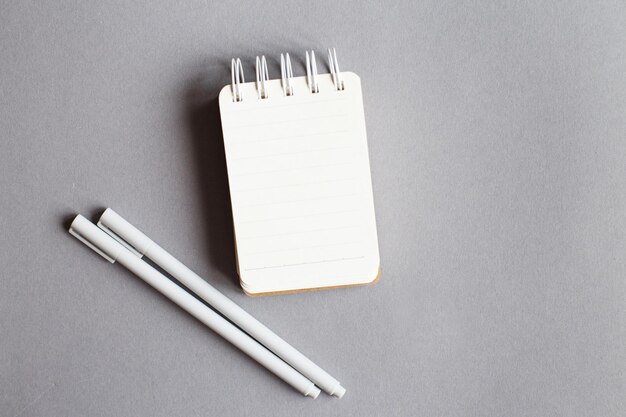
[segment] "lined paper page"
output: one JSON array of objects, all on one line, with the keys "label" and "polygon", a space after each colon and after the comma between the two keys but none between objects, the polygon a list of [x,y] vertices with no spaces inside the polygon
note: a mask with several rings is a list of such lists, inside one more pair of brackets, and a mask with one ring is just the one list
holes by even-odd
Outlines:
[{"label": "lined paper page", "polygon": [[240,279],[245,290],[250,293],[269,292],[372,282],[378,274],[379,258],[360,81],[356,74],[343,72],[345,91],[336,91],[329,74],[319,76],[320,94],[310,94],[305,77],[293,78],[294,96],[284,97],[280,80],[271,80],[268,86],[269,98],[260,100],[254,83],[242,84],[243,102],[233,102],[231,86],[225,87],[220,94],[220,107],[233,213]]}]

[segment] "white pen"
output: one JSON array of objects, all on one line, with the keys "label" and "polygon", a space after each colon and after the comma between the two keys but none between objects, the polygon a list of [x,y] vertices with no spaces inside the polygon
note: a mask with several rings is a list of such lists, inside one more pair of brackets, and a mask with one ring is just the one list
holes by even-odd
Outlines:
[{"label": "white pen", "polygon": [[242,329],[329,394],[341,398],[346,391],[337,380],[293,347],[192,271],[115,212],[109,207],[102,215],[97,225],[140,257],[144,255]]},{"label": "white pen", "polygon": [[313,383],[276,356],[252,338],[198,300],[182,288],[137,256],[81,215],[77,215],[69,228],[69,232],[106,259],[112,263],[118,262],[200,321],[303,394],[316,399],[320,391]]}]

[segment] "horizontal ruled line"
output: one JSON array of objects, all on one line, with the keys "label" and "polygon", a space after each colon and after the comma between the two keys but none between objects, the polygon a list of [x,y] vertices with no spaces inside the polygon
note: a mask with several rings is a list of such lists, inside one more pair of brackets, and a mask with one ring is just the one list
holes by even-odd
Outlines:
[{"label": "horizontal ruled line", "polygon": [[352,225],[350,226],[344,226],[329,228],[320,228],[302,231],[296,231],[292,232],[271,234],[262,235],[254,236],[242,237],[238,238],[242,240],[257,239],[272,237],[285,236],[310,233],[327,231],[342,230],[359,227],[359,225]]},{"label": "horizontal ruled line", "polygon": [[283,140],[293,140],[311,137],[318,136],[330,136],[330,135],[347,133],[350,131],[345,129],[339,130],[327,132],[312,133],[308,134],[291,135],[276,137],[265,138],[261,139],[247,140],[233,140],[232,145],[252,143],[265,142],[269,142]]},{"label": "horizontal ruled line", "polygon": [[350,177],[352,178],[335,179],[323,181],[302,182],[298,183],[294,183],[282,185],[275,185],[271,186],[250,188],[235,189],[232,191],[239,192],[260,191],[264,190],[284,188],[306,186],[310,185],[329,184],[337,183],[341,182],[356,181],[359,179],[358,178]]},{"label": "horizontal ruled line", "polygon": [[354,162],[342,162],[340,163],[324,164],[301,167],[282,169],[276,170],[262,171],[258,171],[247,173],[242,173],[233,175],[237,177],[241,176],[254,175],[270,173],[276,173],[293,171],[302,170],[325,167],[336,166],[349,165]]},{"label": "horizontal ruled line", "polygon": [[290,220],[304,218],[320,216],[349,213],[353,213],[361,210],[356,209],[351,210],[343,210],[328,212],[316,213],[304,215],[284,217],[278,217],[266,219],[252,220],[244,221],[238,222],[242,224],[247,224],[265,222],[283,220]]},{"label": "horizontal ruled line", "polygon": [[332,244],[328,244],[308,246],[292,248],[267,251],[245,253],[246,256],[274,253],[295,251],[305,249],[313,249],[323,247],[329,247],[344,246],[357,244],[362,242],[358,241],[350,241],[352,242],[347,242]]},{"label": "horizontal ruled line", "polygon": [[240,129],[254,127],[271,126],[289,123],[296,122],[298,123],[311,121],[316,120],[332,118],[341,118],[346,117],[349,113],[342,113],[340,114],[322,116],[294,119],[276,121],[259,123],[247,124],[237,124],[228,128],[233,129]]},{"label": "horizontal ruled line", "polygon": [[247,268],[244,270],[248,271],[265,269],[278,268],[298,266],[305,265],[325,263],[344,261],[352,260],[356,260],[365,258],[365,256],[357,256],[359,257],[340,258],[324,260],[319,261],[305,262],[301,263],[287,264],[268,266],[253,268]]},{"label": "horizontal ruled line", "polygon": [[[332,98],[334,99],[318,100],[307,102],[288,102],[284,104],[276,105],[268,105],[264,107],[258,107],[258,105],[254,107],[246,108],[241,108],[237,109],[237,112],[241,112],[256,111],[261,109],[265,110],[266,109],[272,109],[286,107],[292,107],[296,105],[298,106],[307,105],[316,105],[320,103],[342,102],[349,101],[345,98]],[[263,105],[267,101],[259,100]],[[294,96],[287,96],[290,97],[296,97]]]},{"label": "horizontal ruled line", "polygon": [[233,158],[233,160],[259,159],[280,156],[287,156],[292,155],[305,154],[315,152],[320,152],[353,148],[353,146],[349,145],[351,146],[332,147],[313,149],[298,151],[294,152],[276,153],[260,155],[240,157],[238,158]]},{"label": "horizontal ruled line", "polygon": [[263,206],[273,205],[280,204],[286,204],[304,202],[311,201],[315,201],[327,199],[347,197],[351,197],[359,195],[361,193],[352,193],[350,194],[340,194],[313,198],[293,200],[287,200],[279,201],[264,203],[252,204],[240,206],[238,207],[245,208]]}]

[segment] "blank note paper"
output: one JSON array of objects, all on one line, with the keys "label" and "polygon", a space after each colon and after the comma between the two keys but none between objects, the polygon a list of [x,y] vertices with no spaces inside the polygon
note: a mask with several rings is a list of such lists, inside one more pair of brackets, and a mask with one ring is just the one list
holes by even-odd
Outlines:
[{"label": "blank note paper", "polygon": [[330,74],[318,75],[319,93],[312,93],[305,77],[290,78],[294,94],[286,95],[280,79],[267,81],[264,90],[266,98],[261,98],[256,82],[239,84],[241,101],[235,101],[233,87],[229,84],[220,93],[219,100],[234,222],[238,271],[242,287],[250,295],[371,283],[378,278],[380,265],[360,79],[355,73],[343,72],[344,90],[337,90]]}]

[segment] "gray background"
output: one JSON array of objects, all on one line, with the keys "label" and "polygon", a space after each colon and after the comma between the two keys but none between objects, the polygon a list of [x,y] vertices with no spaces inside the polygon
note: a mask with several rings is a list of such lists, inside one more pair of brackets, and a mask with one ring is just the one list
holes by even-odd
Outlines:
[{"label": "gray background", "polygon": [[[275,5],[270,2],[176,2],[2,2],[0,17],[0,277],[0,414],[4,416],[145,416],[230,415],[623,416],[626,411],[626,11],[624,2],[447,2],[437,1],[380,4],[304,1]],[[279,52],[286,51],[298,59],[293,71],[301,76],[304,50],[314,48],[322,55],[325,47],[337,46],[342,69],[355,71],[362,77],[383,272],[376,286],[253,299],[242,294],[235,276],[231,219],[216,95],[230,79],[229,58],[242,56],[250,80],[256,53],[269,56],[271,77],[277,77]],[[122,268],[107,263],[65,232],[68,220],[79,211],[95,220],[105,207],[111,206],[339,379],[349,391],[342,401],[322,395],[317,401],[304,398]]]}]

